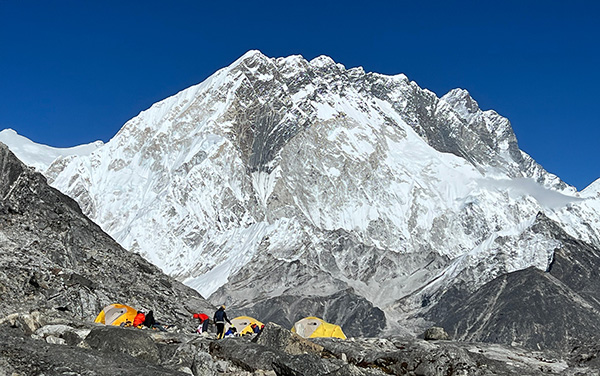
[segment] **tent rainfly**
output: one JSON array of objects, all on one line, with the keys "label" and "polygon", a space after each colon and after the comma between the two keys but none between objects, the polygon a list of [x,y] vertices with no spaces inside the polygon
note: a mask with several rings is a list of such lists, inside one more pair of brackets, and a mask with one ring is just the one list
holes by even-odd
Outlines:
[{"label": "tent rainfly", "polygon": [[[248,334],[249,333],[253,333],[252,324],[256,324],[259,328],[264,324],[258,320],[248,316],[240,316],[231,320],[232,324],[240,335]],[[225,327],[225,331],[229,330],[230,325],[226,323]]]},{"label": "tent rainfly", "polygon": [[296,322],[291,330],[293,332],[305,338],[326,337],[331,337],[347,339],[340,326],[326,322],[320,318],[314,317],[306,317]]},{"label": "tent rainfly", "polygon": [[129,306],[121,304],[111,304],[103,308],[103,309],[98,315],[95,320],[95,323],[99,323],[107,325],[113,325],[118,326],[128,321],[133,324],[134,319],[137,314],[137,310]]}]

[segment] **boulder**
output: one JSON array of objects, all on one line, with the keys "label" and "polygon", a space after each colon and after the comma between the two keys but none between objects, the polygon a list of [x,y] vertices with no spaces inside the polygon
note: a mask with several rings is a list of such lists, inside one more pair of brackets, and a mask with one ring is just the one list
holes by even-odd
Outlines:
[{"label": "boulder", "polygon": [[36,330],[35,335],[39,337],[44,338],[48,341],[49,337],[61,338],[64,342],[64,344],[73,345],[77,345],[81,343],[87,336],[91,330],[89,329],[77,329],[67,325],[61,324],[55,324],[51,325],[46,325]]},{"label": "boulder", "polygon": [[213,358],[220,359],[225,359],[246,371],[253,372],[260,370],[273,370],[272,364],[276,359],[289,357],[281,350],[257,344],[250,341],[243,337],[228,338],[212,342],[210,346],[210,354]]},{"label": "boulder", "polygon": [[45,337],[46,342],[50,344],[54,344],[65,345],[66,343],[66,341],[62,338],[51,335]]},{"label": "boulder", "polygon": [[158,363],[160,358],[157,345],[151,337],[149,332],[144,330],[106,326],[98,326],[90,331],[89,335],[86,337],[85,342],[90,348],[107,353],[122,354],[126,354],[153,363]]},{"label": "boulder", "polygon": [[42,316],[39,311],[34,311],[30,313],[15,313],[7,315],[0,320],[0,324],[3,324],[7,323],[12,326],[20,328],[27,334],[34,334],[43,324]]},{"label": "boulder", "polygon": [[185,375],[187,374],[123,354],[108,353],[92,349],[54,344],[50,344],[45,340],[36,339],[24,334],[22,328],[15,328],[8,325],[0,325],[0,375],[41,375],[50,376],[73,375],[108,376],[134,376],[143,375],[148,376]]},{"label": "boulder", "polygon": [[[345,367],[346,365],[342,363],[338,364],[329,360],[320,358],[320,357],[314,354],[303,354],[301,355],[297,355],[279,358],[275,359],[273,362],[273,369],[278,376],[290,376],[329,375],[333,372],[336,372]],[[360,375],[364,375],[361,372]]]},{"label": "boulder", "polygon": [[322,353],[323,347],[312,342],[274,323],[267,323],[264,328],[254,340],[253,338],[253,342],[265,346],[279,349],[290,355],[299,355],[307,353],[318,354]]},{"label": "boulder", "polygon": [[209,353],[201,352],[197,352],[193,360],[192,371],[195,376],[213,376],[217,375],[217,365]]},{"label": "boulder", "polygon": [[427,329],[424,334],[424,339],[427,340],[449,340],[449,337],[450,338],[448,334],[443,328],[439,327],[432,327],[428,329]]}]

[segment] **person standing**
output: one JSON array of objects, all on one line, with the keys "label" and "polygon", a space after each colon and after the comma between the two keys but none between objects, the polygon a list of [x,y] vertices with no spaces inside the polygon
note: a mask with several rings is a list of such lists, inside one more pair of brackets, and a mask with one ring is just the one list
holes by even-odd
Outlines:
[{"label": "person standing", "polygon": [[215,322],[217,329],[217,339],[219,339],[223,338],[224,334],[225,322],[230,323],[228,324],[232,325],[231,322],[227,317],[227,315],[225,311],[225,305],[221,305],[214,315],[213,320]]}]

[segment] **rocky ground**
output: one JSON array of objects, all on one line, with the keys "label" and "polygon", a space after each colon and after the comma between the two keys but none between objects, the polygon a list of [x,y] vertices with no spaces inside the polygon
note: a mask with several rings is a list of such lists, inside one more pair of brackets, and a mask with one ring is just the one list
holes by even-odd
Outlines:
[{"label": "rocky ground", "polygon": [[[309,341],[275,324],[268,323],[261,334],[216,340],[213,335],[206,337],[195,334],[114,327],[92,324],[48,324],[35,328],[37,322],[15,316],[0,325],[0,375],[150,375],[276,375],[285,376],[340,375],[372,376],[380,375],[598,375],[597,360],[598,348],[561,360],[556,353],[527,351],[522,349],[491,344],[444,341],[427,341],[415,338],[369,338],[342,340],[321,338]],[[34,323],[34,327],[23,325],[24,321]]]}]

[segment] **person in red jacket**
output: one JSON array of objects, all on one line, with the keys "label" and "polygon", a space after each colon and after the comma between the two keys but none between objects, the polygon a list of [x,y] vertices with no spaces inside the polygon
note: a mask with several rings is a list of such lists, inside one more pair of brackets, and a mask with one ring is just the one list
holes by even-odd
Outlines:
[{"label": "person in red jacket", "polygon": [[198,319],[199,321],[199,325],[196,331],[198,334],[207,333],[209,322],[209,318],[206,314],[202,313],[195,313],[193,316],[194,319]]},{"label": "person in red jacket", "polygon": [[135,317],[133,322],[133,326],[137,328],[141,327],[142,326],[146,318],[145,313],[142,311],[138,311],[137,315]]}]

